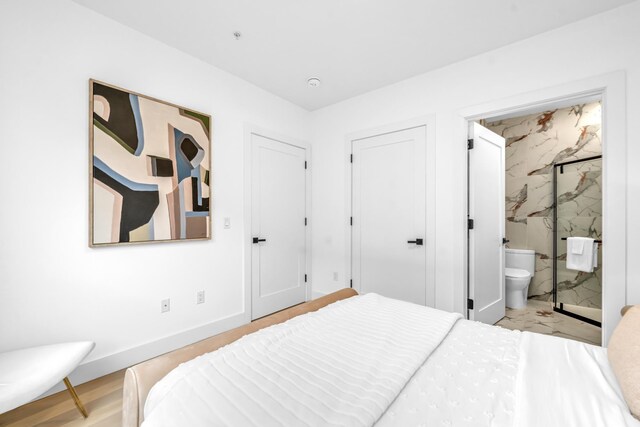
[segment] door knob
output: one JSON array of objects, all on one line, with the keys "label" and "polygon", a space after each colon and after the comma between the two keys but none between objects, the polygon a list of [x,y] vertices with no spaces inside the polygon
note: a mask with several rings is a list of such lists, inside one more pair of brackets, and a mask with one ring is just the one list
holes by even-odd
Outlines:
[{"label": "door knob", "polygon": [[266,239],[261,239],[258,237],[253,237],[252,240],[253,243],[256,244],[260,242],[266,242]]},{"label": "door knob", "polygon": [[423,239],[419,238],[418,238],[415,240],[411,241],[407,241],[407,243],[410,243],[415,244],[419,246],[423,245]]}]

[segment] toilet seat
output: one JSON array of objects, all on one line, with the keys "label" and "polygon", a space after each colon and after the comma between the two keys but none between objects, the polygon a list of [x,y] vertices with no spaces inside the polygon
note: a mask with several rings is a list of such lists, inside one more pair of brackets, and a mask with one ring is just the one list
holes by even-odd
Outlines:
[{"label": "toilet seat", "polygon": [[505,275],[506,277],[515,278],[528,278],[531,276],[529,272],[525,270],[521,269],[513,268],[505,268]]}]

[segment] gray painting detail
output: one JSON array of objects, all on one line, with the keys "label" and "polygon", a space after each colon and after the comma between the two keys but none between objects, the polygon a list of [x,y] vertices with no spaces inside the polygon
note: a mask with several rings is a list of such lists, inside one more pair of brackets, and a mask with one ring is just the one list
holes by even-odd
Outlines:
[{"label": "gray painting detail", "polygon": [[[506,237],[510,240],[509,247],[536,250],[536,273],[529,287],[529,297],[547,301],[552,299],[553,251],[553,164],[595,156],[601,154],[601,107],[599,102],[582,105],[488,123],[484,126],[506,138],[505,161],[506,167]],[[558,222],[559,237],[580,236],[601,237],[601,174],[599,162],[588,162],[565,167],[562,181],[558,189],[560,199],[558,216],[564,220]],[[558,266],[561,302],[597,307],[601,305],[600,268],[591,274],[566,270],[566,241],[557,247],[563,257]]]}]

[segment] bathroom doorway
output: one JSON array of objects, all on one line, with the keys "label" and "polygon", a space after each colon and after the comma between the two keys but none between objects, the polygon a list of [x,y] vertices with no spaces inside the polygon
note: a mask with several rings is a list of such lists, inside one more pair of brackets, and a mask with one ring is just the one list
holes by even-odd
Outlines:
[{"label": "bathroom doorway", "polygon": [[[468,278],[473,272],[468,257],[469,246],[468,231],[466,226],[468,211],[468,156],[467,143],[469,124],[483,120],[489,122],[580,105],[597,100],[601,104],[602,183],[602,204],[603,208],[601,257],[602,309],[602,328],[587,324],[597,330],[601,345],[606,346],[615,328],[621,320],[620,309],[630,302],[627,297],[628,291],[627,259],[628,255],[627,210],[628,191],[627,174],[627,142],[626,73],[619,71],[533,90],[479,104],[473,104],[456,111],[454,139],[458,142],[453,147],[457,161],[450,165],[457,180],[454,186],[462,191],[454,193],[454,220],[457,225],[452,250],[460,256],[453,261],[459,267],[460,287],[454,287],[454,305],[457,311],[468,313]],[[550,316],[561,315],[551,308],[542,310],[550,312]],[[529,299],[528,303],[539,301]],[[546,301],[539,302],[543,304],[550,304]]]},{"label": "bathroom doorway", "polygon": [[589,98],[548,106],[541,110],[486,118],[478,121],[484,127],[505,138],[505,233],[506,247],[505,268],[506,316],[496,324],[512,329],[526,330],[569,338],[601,345],[600,323],[602,318],[602,260],[600,250],[596,258],[599,262],[592,272],[577,271],[567,267],[567,237],[589,237],[602,242],[602,140],[601,136],[602,112],[600,98]]}]

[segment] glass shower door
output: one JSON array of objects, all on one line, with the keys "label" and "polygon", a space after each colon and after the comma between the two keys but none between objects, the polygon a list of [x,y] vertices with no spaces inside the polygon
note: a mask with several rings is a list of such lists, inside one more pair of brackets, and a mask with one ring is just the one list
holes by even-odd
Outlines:
[{"label": "glass shower door", "polygon": [[567,253],[567,237],[590,237],[602,242],[602,168],[601,155],[584,159],[571,161],[554,165],[554,265],[553,278],[554,310],[601,327],[602,291],[602,245],[598,244],[598,265],[592,273],[566,269]]}]

